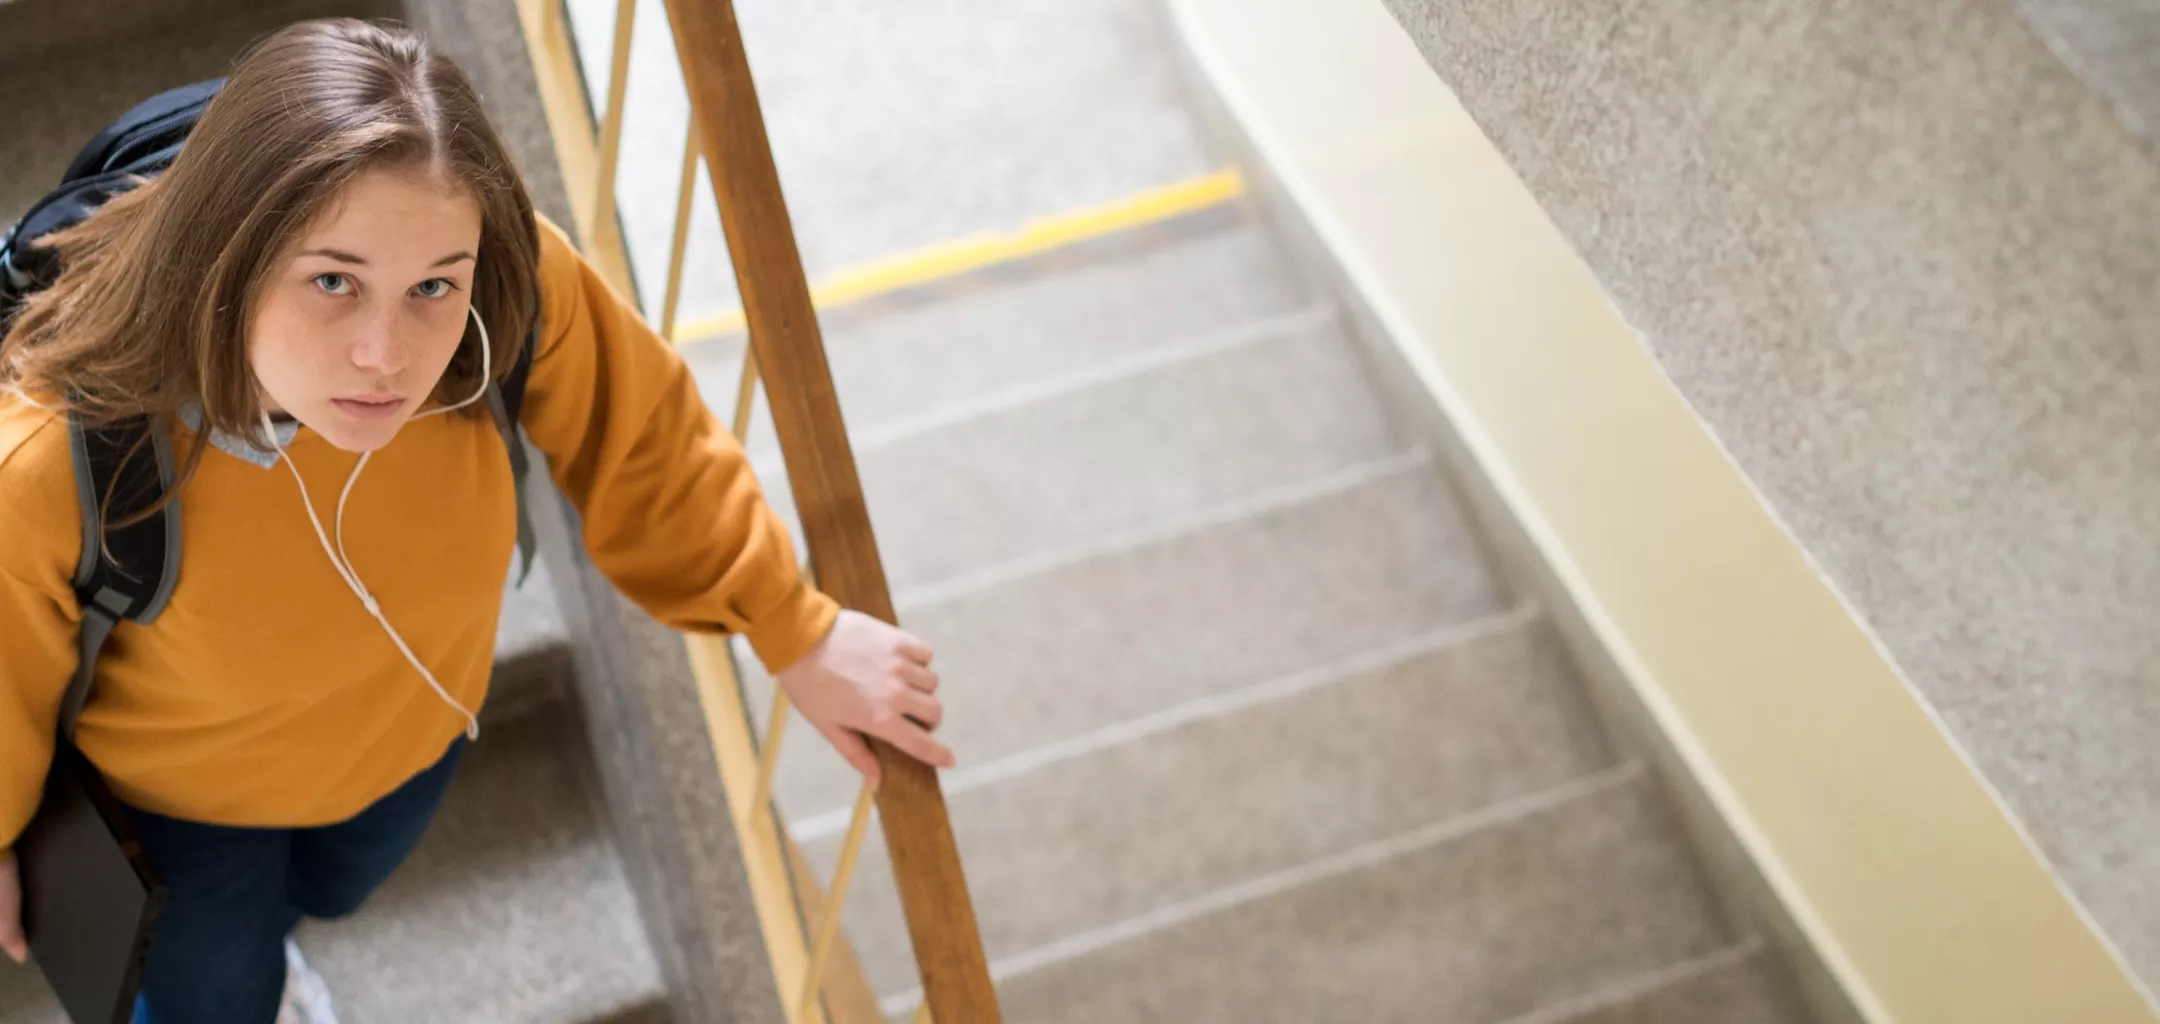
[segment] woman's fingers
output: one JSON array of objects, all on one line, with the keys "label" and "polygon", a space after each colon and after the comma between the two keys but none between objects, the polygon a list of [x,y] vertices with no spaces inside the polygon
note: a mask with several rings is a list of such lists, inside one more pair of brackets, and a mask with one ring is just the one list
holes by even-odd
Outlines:
[{"label": "woman's fingers", "polygon": [[897,631],[899,635],[899,651],[908,660],[926,668],[934,661],[934,649],[922,640],[903,631]]},{"label": "woman's fingers", "polygon": [[925,694],[935,693],[940,683],[940,678],[937,673],[924,666],[912,663],[904,663],[894,673],[907,687]]},{"label": "woman's fingers", "polygon": [[875,735],[917,760],[936,767],[952,767],[954,760],[951,751],[932,737],[924,727],[905,717],[896,716],[893,720],[875,731]]},{"label": "woman's fingers", "polygon": [[[872,734],[911,757],[937,767],[951,767],[955,761],[951,751],[933,738],[923,726],[907,717],[895,717],[892,722],[872,730]],[[825,728],[820,725],[819,730],[848,763],[874,788],[881,783],[880,767],[872,747],[862,734],[847,728]],[[935,699],[916,694],[909,700],[918,699],[928,702],[913,710],[903,709],[903,714],[914,715],[919,712],[931,716],[932,723],[943,714]]]},{"label": "woman's fingers", "polygon": [[915,689],[900,688],[893,699],[893,707],[902,714],[916,721],[929,730],[934,730],[942,723],[942,703],[935,697]]},{"label": "woman's fingers", "polygon": [[878,619],[851,611],[842,613],[827,636],[813,650],[780,672],[780,681],[796,707],[865,779],[876,786],[881,774],[869,736],[891,744],[905,754],[935,766],[951,766],[954,755],[929,735],[942,722],[943,708],[933,693],[941,686],[938,674],[929,665],[935,654],[927,643]]}]

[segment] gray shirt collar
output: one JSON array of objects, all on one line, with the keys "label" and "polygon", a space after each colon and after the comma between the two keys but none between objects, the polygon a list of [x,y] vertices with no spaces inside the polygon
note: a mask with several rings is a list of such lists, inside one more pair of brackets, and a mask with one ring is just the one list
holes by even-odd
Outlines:
[{"label": "gray shirt collar", "polygon": [[[277,461],[276,453],[261,450],[245,439],[235,437],[220,430],[212,430],[208,438],[212,446],[237,458],[266,469],[275,468]],[[289,447],[296,436],[300,425],[297,421],[288,419],[281,422],[273,421],[274,443],[277,449]],[[179,411],[179,416],[189,429],[199,433],[203,428],[204,415],[200,403],[190,403]]]}]

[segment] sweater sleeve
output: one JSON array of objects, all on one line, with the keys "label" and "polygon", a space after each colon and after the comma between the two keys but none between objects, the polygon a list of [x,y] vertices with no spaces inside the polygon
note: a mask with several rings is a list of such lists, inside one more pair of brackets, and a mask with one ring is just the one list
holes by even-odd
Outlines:
[{"label": "sweater sleeve", "polygon": [[63,432],[49,424],[36,435],[12,444],[0,443],[0,850],[11,848],[37,807],[53,752],[60,703],[77,665],[76,639],[79,623],[71,582],[81,535]]},{"label": "sweater sleeve", "polygon": [[767,668],[777,673],[821,641],[839,612],[836,604],[802,580],[788,532],[766,501],[740,444],[705,406],[687,365],[574,249],[559,227],[541,220],[542,327],[520,421],[546,456],[555,482],[581,512],[584,543],[596,566],[633,601],[673,629],[745,635]]}]

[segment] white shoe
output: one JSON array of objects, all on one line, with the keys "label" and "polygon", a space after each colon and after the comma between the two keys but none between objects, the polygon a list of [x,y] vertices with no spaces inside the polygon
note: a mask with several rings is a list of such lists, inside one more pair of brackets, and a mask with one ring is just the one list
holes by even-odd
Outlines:
[{"label": "white shoe", "polygon": [[309,967],[295,942],[288,937],[284,946],[287,969],[287,976],[276,1024],[338,1024],[327,986],[322,977]]}]

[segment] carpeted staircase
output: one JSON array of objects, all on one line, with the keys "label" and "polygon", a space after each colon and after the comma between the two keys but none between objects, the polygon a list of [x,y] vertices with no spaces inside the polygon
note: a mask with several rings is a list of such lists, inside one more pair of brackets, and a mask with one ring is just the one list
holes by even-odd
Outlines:
[{"label": "carpeted staircase", "polygon": [[[1269,235],[1242,210],[1222,210],[1095,245],[1087,257],[957,298],[841,319],[827,335],[904,624],[938,642],[950,713],[941,733],[963,758],[945,785],[1010,1021],[1531,1021],[1799,1022],[1804,1019],[1758,939],[1727,930],[1643,765],[1613,757],[1545,617],[1499,584],[1432,457],[1392,429],[1329,305],[1288,274]],[[785,747],[777,794],[814,862],[833,864],[854,781],[806,732]],[[914,981],[892,882],[870,856],[852,902],[849,933],[892,1014],[912,1006]],[[733,348],[690,349],[709,380],[732,380]]]}]

